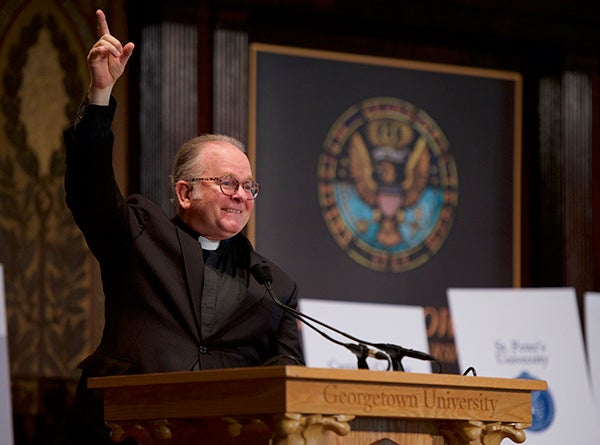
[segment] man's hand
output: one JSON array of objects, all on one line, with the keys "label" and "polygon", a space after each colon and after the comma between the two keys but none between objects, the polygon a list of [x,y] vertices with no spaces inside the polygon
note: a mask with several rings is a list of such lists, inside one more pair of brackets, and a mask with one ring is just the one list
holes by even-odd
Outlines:
[{"label": "man's hand", "polygon": [[120,41],[111,35],[103,10],[96,10],[98,26],[99,39],[91,49],[87,57],[88,66],[91,78],[88,96],[90,103],[100,105],[108,105],[114,84],[123,73],[126,65],[134,49],[134,44],[130,42],[123,46]]}]

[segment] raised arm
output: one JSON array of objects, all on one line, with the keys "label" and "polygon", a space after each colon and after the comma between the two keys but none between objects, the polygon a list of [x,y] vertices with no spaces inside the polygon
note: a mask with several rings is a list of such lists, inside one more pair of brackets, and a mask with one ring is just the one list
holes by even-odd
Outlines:
[{"label": "raised arm", "polygon": [[87,57],[87,61],[90,74],[90,84],[87,95],[90,103],[98,105],[108,105],[112,91],[114,85],[123,73],[127,63],[134,49],[134,44],[130,42],[124,45],[110,33],[105,14],[101,9],[96,11],[98,27],[99,39],[90,50]]},{"label": "raised arm", "polygon": [[124,46],[111,34],[103,11],[97,10],[99,39],[88,52],[87,61],[90,74],[90,81],[87,98],[78,111],[74,124],[65,131],[66,162],[65,182],[66,202],[96,258],[110,258],[128,236],[127,228],[128,208],[114,178],[112,163],[113,136],[111,126],[116,106],[116,100],[111,104],[111,95],[114,85],[123,73],[134,48],[133,43],[128,43]]}]

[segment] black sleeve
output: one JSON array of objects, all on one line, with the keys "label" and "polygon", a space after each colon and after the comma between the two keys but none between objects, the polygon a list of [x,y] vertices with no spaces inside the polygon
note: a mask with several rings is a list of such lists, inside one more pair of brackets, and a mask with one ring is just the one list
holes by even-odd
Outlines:
[{"label": "black sleeve", "polygon": [[126,226],[128,215],[127,206],[115,180],[112,164],[112,154],[114,138],[111,128],[117,102],[111,97],[110,104],[106,106],[90,105],[84,100],[75,120],[75,124],[64,132],[64,137],[66,152],[66,167],[65,180],[66,202],[94,255],[100,260],[103,256],[115,254],[114,250],[116,246],[122,246],[127,235]]}]

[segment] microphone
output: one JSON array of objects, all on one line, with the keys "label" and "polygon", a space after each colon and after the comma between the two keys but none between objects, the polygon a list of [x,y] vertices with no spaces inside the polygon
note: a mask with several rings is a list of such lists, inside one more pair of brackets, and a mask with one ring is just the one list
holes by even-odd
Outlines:
[{"label": "microphone", "polygon": [[346,343],[345,346],[353,353],[358,356],[365,356],[365,358],[374,358],[380,360],[387,360],[388,356],[386,353],[368,348],[365,344],[360,343],[358,344],[354,344]]},{"label": "microphone", "polygon": [[417,350],[404,348],[400,346],[392,344],[387,344],[377,343],[372,345],[385,352],[390,356],[394,370],[404,371],[401,361],[404,357],[407,357],[425,361],[429,361],[435,363],[438,367],[438,372],[442,372],[443,366],[439,360],[430,354]]},{"label": "microphone", "polygon": [[343,343],[331,337],[317,328],[306,320],[310,320],[323,326],[346,337],[355,340],[352,337],[338,330],[300,312],[282,303],[277,297],[272,287],[272,275],[269,267],[265,265],[255,264],[250,269],[251,274],[259,284],[264,285],[268,293],[275,304],[284,310],[284,311],[303,323],[325,338],[334,343],[346,348],[357,356],[358,364],[358,369],[369,369],[366,359],[370,357],[380,360],[386,360],[388,363],[388,371],[391,364],[390,357],[384,352],[373,350],[361,342],[359,344]]},{"label": "microphone", "polygon": [[[250,272],[258,283],[264,285],[267,291],[274,302],[286,312],[302,322],[325,338],[348,349],[357,356],[359,369],[368,369],[366,362],[367,357],[388,361],[388,371],[391,364],[393,369],[399,371],[404,371],[401,361],[404,357],[433,362],[438,366],[438,372],[442,372],[443,367],[440,361],[436,358],[427,353],[387,343],[372,343],[357,338],[324,323],[283,304],[276,296],[271,285],[272,279],[272,275],[269,267],[263,264],[255,264],[250,268]],[[310,324],[307,319],[343,336],[358,343],[357,344],[343,343],[331,337]],[[371,349],[367,345],[377,348],[379,351]]]},{"label": "microphone", "polygon": [[251,265],[250,272],[251,274],[259,284],[263,285],[270,288],[272,280],[272,275],[269,267],[265,265],[257,264]]}]

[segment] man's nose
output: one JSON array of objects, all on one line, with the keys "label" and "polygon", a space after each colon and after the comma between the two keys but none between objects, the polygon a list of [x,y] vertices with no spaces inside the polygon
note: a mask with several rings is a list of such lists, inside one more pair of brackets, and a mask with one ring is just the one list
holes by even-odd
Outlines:
[{"label": "man's nose", "polygon": [[232,199],[235,198],[241,201],[253,200],[252,199],[252,193],[241,186],[239,186],[236,191],[233,195],[231,195]]},{"label": "man's nose", "polygon": [[248,195],[249,193],[245,191],[242,187],[238,187],[238,189],[231,196],[230,194],[230,198],[236,202],[242,202],[247,200],[248,198],[247,194]]}]

